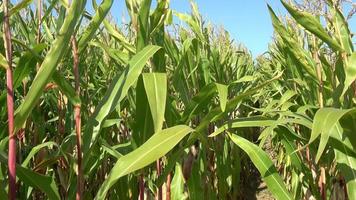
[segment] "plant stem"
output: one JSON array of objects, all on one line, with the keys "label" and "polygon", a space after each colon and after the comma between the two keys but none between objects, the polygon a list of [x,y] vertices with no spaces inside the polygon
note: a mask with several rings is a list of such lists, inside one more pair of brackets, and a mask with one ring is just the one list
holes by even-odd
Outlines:
[{"label": "plant stem", "polygon": [[[74,109],[75,125],[76,132],[77,152],[78,171],[77,184],[77,189],[76,198],[77,200],[81,200],[82,198],[83,187],[84,185],[82,167],[82,161],[81,140],[81,107],[80,105],[76,105]],[[76,39],[74,35],[72,38],[72,45],[74,65],[75,88],[76,93],[79,97],[80,95],[80,87],[79,66],[79,60],[78,49]]]},{"label": "plant stem", "polygon": [[[319,107],[322,108],[324,107],[323,90],[323,89],[322,68],[319,57],[318,53],[316,37],[314,35],[313,38],[313,42],[314,46],[313,53],[313,57],[316,62],[317,72],[317,77],[319,81],[318,95]],[[320,168],[319,187],[321,195],[322,200],[326,200],[326,190],[325,186],[326,182],[325,169],[322,165]]]},{"label": "plant stem", "polygon": [[171,198],[171,181],[172,177],[170,172],[167,177],[166,190],[166,200],[170,200]]},{"label": "plant stem", "polygon": [[11,37],[9,17],[9,9],[8,11],[9,0],[4,0],[3,4],[4,8],[4,41],[8,66],[6,70],[7,97],[8,120],[9,140],[8,162],[9,174],[9,190],[8,197],[10,200],[14,200],[16,197],[16,138],[14,134],[14,93],[13,89],[12,58],[12,48]]},{"label": "plant stem", "polygon": [[[161,174],[162,167],[161,164],[161,159],[159,159],[156,161],[157,174],[158,178]],[[157,198],[155,199],[162,200],[162,186],[158,186],[158,189]]]},{"label": "plant stem", "polygon": [[139,178],[139,200],[144,200],[144,177],[143,173],[142,173]]},{"label": "plant stem", "polygon": [[41,31],[42,15],[42,0],[38,0],[37,3],[37,9],[38,7],[37,12],[38,17],[37,32],[37,43],[39,44],[41,40]]},{"label": "plant stem", "polygon": [[326,200],[327,199],[326,196],[326,190],[325,183],[326,185],[325,169],[326,168],[322,167],[321,166],[320,171],[319,185],[321,197],[322,200]]}]

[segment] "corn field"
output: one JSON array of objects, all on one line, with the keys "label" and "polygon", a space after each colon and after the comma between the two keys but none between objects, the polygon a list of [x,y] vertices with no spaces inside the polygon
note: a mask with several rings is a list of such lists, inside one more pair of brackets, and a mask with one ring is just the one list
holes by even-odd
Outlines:
[{"label": "corn field", "polygon": [[[340,1],[330,0],[321,1],[326,13],[319,13],[303,8],[294,1],[280,1],[288,12],[287,16],[277,16],[272,7],[267,4],[274,30],[273,38],[266,53],[254,59],[247,47],[233,41],[227,31],[203,19],[196,3],[192,2],[189,15],[171,9],[169,0],[125,0],[129,20],[121,25],[111,18],[113,0],[92,1],[80,0],[23,0],[19,1],[1,0],[0,7],[1,28],[0,55],[0,199],[84,199],[154,199],[158,200],[209,199],[256,199],[256,194],[265,189],[265,196],[257,199],[275,199],[356,200],[356,56],[354,38],[347,21],[353,16],[344,12]],[[91,13],[86,9],[90,3],[95,10]]]}]

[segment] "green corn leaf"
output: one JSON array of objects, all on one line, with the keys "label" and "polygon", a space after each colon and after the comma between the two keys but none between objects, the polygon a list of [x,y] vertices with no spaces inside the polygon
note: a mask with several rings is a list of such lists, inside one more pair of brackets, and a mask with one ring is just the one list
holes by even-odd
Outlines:
[{"label": "green corn leaf", "polygon": [[154,126],[153,117],[148,100],[148,96],[146,93],[142,75],[141,75],[137,83],[136,88],[136,101],[135,103],[136,107],[135,112],[136,110],[135,125],[133,128],[133,138],[137,146],[141,145],[151,137],[154,132]]},{"label": "green corn leaf", "polygon": [[[59,0],[52,0],[50,4],[47,8],[45,12],[42,17],[41,21],[42,21],[46,20],[51,13],[55,6]],[[44,25],[46,27],[48,26],[45,24],[41,24]]]},{"label": "green corn leaf", "polygon": [[[37,45],[33,48],[28,47],[27,45],[23,44],[28,50],[20,59],[14,72],[14,88],[18,88],[22,82],[25,77],[29,75],[32,69],[33,70],[36,65],[37,62],[42,62],[44,58],[40,56],[40,53],[47,47],[45,44],[41,44]],[[58,71],[54,71],[54,74],[52,78],[55,83],[56,83],[63,93],[67,96],[69,100],[74,106],[82,104],[81,103],[81,101],[79,97],[72,86]]]},{"label": "green corn leaf", "polygon": [[306,29],[315,35],[326,43],[332,48],[336,51],[344,51],[344,50],[337,41],[336,41],[330,36],[329,36],[327,32],[316,18],[312,15],[306,12],[299,11],[287,3],[285,1],[281,0],[282,3],[287,10],[296,21]]},{"label": "green corn leaf", "polygon": [[201,91],[195,96],[194,96],[185,109],[181,120],[183,122],[187,122],[194,117],[197,113],[201,113],[212,101],[214,95],[218,94],[220,102],[220,108],[222,112],[224,112],[227,104],[228,88],[228,86],[216,83],[211,83],[202,88]]},{"label": "green corn leaf", "polygon": [[43,58],[39,55],[43,52],[42,51],[48,46],[42,43],[37,45],[36,45],[32,48],[26,46],[28,50],[21,56],[14,71],[14,88],[18,88],[21,84],[25,77],[27,77],[30,73],[30,72],[34,70],[36,65],[38,62],[42,62]]},{"label": "green corn leaf", "polygon": [[102,127],[105,128],[115,126],[113,125],[119,126],[120,122],[121,122],[120,119],[121,118],[116,118],[118,119],[106,119],[103,124]]},{"label": "green corn leaf", "polygon": [[315,115],[313,122],[311,137],[310,136],[309,144],[316,140],[318,136],[322,135],[320,141],[315,160],[318,162],[328,142],[331,133],[333,128],[339,121],[343,116],[352,111],[355,111],[355,109],[350,109],[344,110],[333,108],[321,108],[323,109],[319,109]]},{"label": "green corn leaf", "polygon": [[174,174],[171,185],[171,199],[176,200],[182,200],[186,199],[186,196],[184,195],[185,187],[184,189],[185,182],[184,177],[182,172],[182,168],[180,164],[178,163],[176,163]]},{"label": "green corn leaf", "polygon": [[280,99],[279,104],[278,102],[278,107],[283,105],[284,104],[297,94],[296,92],[289,90],[285,92]]},{"label": "green corn leaf", "polygon": [[42,148],[47,147],[54,146],[58,147],[58,145],[54,142],[46,142],[41,144],[40,144],[32,148],[30,152],[27,156],[25,160],[22,162],[21,166],[23,167],[27,167],[27,166],[32,158],[34,157],[36,153],[40,151]]},{"label": "green corn leaf", "polygon": [[159,35],[161,34],[156,34],[160,32],[164,34],[164,25],[170,16],[168,16],[172,13],[169,9],[168,10],[170,1],[158,1],[156,8],[150,17],[150,29],[149,33],[151,36],[155,35]]},{"label": "green corn leaf", "polygon": [[162,128],[164,120],[165,110],[166,106],[167,88],[167,77],[165,73],[147,73],[143,74],[143,81],[147,97],[147,98],[150,108],[154,125],[154,132],[159,132]]},{"label": "green corn leaf", "polygon": [[209,60],[206,58],[201,58],[200,64],[201,66],[201,68],[203,75],[205,83],[205,85],[209,85],[207,84],[211,83],[211,71],[209,67]]},{"label": "green corn leaf", "polygon": [[345,18],[340,10],[332,5],[333,4],[330,0],[328,1],[330,12],[331,10],[331,14],[333,17],[332,23],[333,23],[335,30],[336,36],[340,44],[345,51],[349,54],[351,54],[353,51],[353,46],[351,36],[351,32],[350,32],[348,24]]},{"label": "green corn leaf", "polygon": [[353,52],[350,57],[349,56],[348,61],[349,62],[345,63],[345,76],[346,74],[344,85],[344,89],[342,95],[343,96],[352,83],[355,81],[356,77],[356,52]]},{"label": "green corn leaf", "polygon": [[[60,196],[59,195],[57,186],[53,177],[47,176],[34,172],[30,169],[24,167],[20,165],[16,165],[16,175],[23,183],[35,188],[37,188],[44,192],[47,195],[48,199],[55,200],[60,200]],[[4,152],[0,152],[0,160],[2,164],[7,164],[7,157]]]},{"label": "green corn leaf", "polygon": [[136,51],[135,47],[131,44],[127,40],[123,34],[117,30],[106,20],[103,21],[104,26],[110,35],[117,39],[124,48],[135,55]]},{"label": "green corn leaf", "polygon": [[55,71],[53,76],[52,77],[53,81],[56,83],[59,88],[73,105],[74,106],[80,106],[81,104],[81,100],[79,96],[76,93],[73,87],[59,72]]},{"label": "green corn leaf", "polygon": [[88,42],[93,38],[94,34],[98,29],[100,25],[105,18],[113,4],[113,0],[103,0],[101,5],[97,8],[96,12],[89,24],[88,26],[82,34],[78,42],[78,51],[81,52],[84,50]]},{"label": "green corn leaf", "polygon": [[257,77],[247,75],[245,76],[244,76],[233,82],[233,84],[236,84],[246,82],[251,82],[257,79],[255,78]]},{"label": "green corn leaf", "polygon": [[273,163],[266,153],[260,148],[256,145],[241,137],[234,134],[229,134],[231,140],[243,150],[250,158],[260,173],[262,178],[273,195],[276,199],[281,200],[288,200],[286,199],[292,200],[292,196],[288,191],[282,179],[279,175]]},{"label": "green corn leaf", "polygon": [[37,173],[36,173],[31,170],[27,168],[22,167],[18,164],[16,168],[17,175],[24,183],[36,188],[38,188],[44,192],[45,192],[49,199],[53,200],[60,199],[57,186],[54,180],[54,177],[47,176]]},{"label": "green corn leaf", "polygon": [[283,127],[279,127],[281,128],[276,129],[276,131],[279,135],[281,138],[281,143],[283,144],[286,151],[291,160],[292,165],[298,170],[302,170],[303,161],[302,160],[296,152],[297,148],[295,144],[294,143],[295,139],[288,129],[289,128]]},{"label": "green corn leaf", "polygon": [[[334,147],[335,157],[337,164],[338,169],[340,170],[346,182],[348,198],[351,199],[356,199],[356,160],[354,148],[355,146],[352,145],[352,137],[346,137],[355,133],[355,129],[351,130],[351,133],[346,134],[342,126],[338,123],[334,125],[331,131],[331,137],[335,138],[338,142],[337,146],[334,141],[330,143]],[[354,123],[354,119],[349,122]]]},{"label": "green corn leaf", "polygon": [[125,66],[126,65],[127,65],[129,60],[129,56],[128,53],[121,50],[115,49],[108,46],[100,42],[90,42],[89,44],[100,48],[111,58],[117,63]]},{"label": "green corn leaf", "polygon": [[227,122],[226,124],[219,128],[210,135],[208,136],[210,137],[214,137],[218,135],[224,131],[233,128],[252,127],[259,127],[272,126],[277,124],[278,123],[276,120],[265,118],[267,117],[259,116],[251,116],[253,117],[239,118],[234,120],[230,122]]},{"label": "green corn leaf", "polygon": [[269,4],[267,4],[267,7],[269,11],[269,13],[271,17],[272,23],[275,31],[279,32],[280,36],[285,35],[289,36],[289,34],[287,30],[282,23],[278,18],[277,16]]},{"label": "green corn leaf", "polygon": [[20,129],[35,106],[41,95],[45,86],[48,82],[56,68],[69,46],[71,36],[73,36],[74,28],[80,15],[84,8],[86,0],[75,0],[72,4],[65,19],[63,24],[57,37],[54,41],[41,66],[23,102],[20,106],[16,111],[15,120],[15,132]]},{"label": "green corn leaf", "polygon": [[216,84],[216,87],[218,92],[220,103],[220,105],[222,112],[226,112],[225,111],[228,95],[228,86],[221,84]]},{"label": "green corn leaf", "polygon": [[104,139],[100,139],[101,146],[103,149],[104,150],[114,157],[118,159],[123,156],[123,155],[119,152],[113,147],[108,144]]},{"label": "green corn leaf", "polygon": [[282,73],[279,73],[271,79],[255,87],[236,96],[232,99],[229,100],[226,105],[226,109],[225,112],[222,112],[220,107],[212,109],[201,121],[197,128],[196,129],[197,132],[203,131],[209,124],[210,123],[218,120],[222,118],[226,115],[227,112],[233,111],[236,107],[243,99],[248,97],[253,94],[257,91],[265,87],[282,76]]},{"label": "green corn leaf", "polygon": [[128,174],[144,167],[152,163],[167,153],[188,134],[194,130],[189,127],[184,125],[179,125],[174,127],[166,129],[154,134],[150,139],[141,146],[132,152],[120,158],[116,163],[112,169],[109,175],[105,181],[100,188],[95,198],[96,199],[105,199],[106,194],[113,184],[118,181],[118,179]]},{"label": "green corn leaf", "polygon": [[59,0],[60,4],[66,8],[69,8],[70,2],[69,4],[69,0]]},{"label": "green corn leaf", "polygon": [[0,56],[0,66],[4,67],[6,71],[7,67],[8,69],[8,64],[6,59],[1,53]]},{"label": "green corn leaf", "polygon": [[160,49],[160,47],[149,45],[143,49],[132,58],[129,62],[128,67],[126,67],[122,74],[117,75],[113,80],[110,85],[104,97],[99,104],[95,109],[94,114],[90,118],[87,124],[83,137],[83,148],[84,156],[93,142],[95,142],[101,128],[101,126],[108,114],[112,112],[116,107],[126,96],[128,91],[133,85],[137,80],[143,68],[149,59],[156,52]]},{"label": "green corn leaf", "polygon": [[317,82],[316,74],[315,69],[314,63],[308,59],[308,55],[295,39],[294,37],[283,24],[278,18],[274,11],[273,10],[269,5],[267,5],[272,21],[272,22],[274,29],[279,35],[283,40],[287,47],[286,48],[286,52],[287,52],[291,55],[297,66],[301,65],[304,70],[310,75],[311,75],[316,82]]},{"label": "green corn leaf", "polygon": [[140,5],[140,9],[138,15],[139,30],[137,30],[138,32],[136,48],[139,52],[144,46],[148,44],[149,38],[149,14],[152,0],[142,0]]},{"label": "green corn leaf", "polygon": [[202,42],[205,41],[204,34],[203,36],[202,30],[199,23],[191,16],[187,14],[181,13],[174,11],[173,12],[174,16],[175,15],[181,20],[187,23],[192,29],[196,35]]},{"label": "green corn leaf", "polygon": [[33,0],[23,0],[10,9],[9,14],[12,15],[16,14],[17,13],[22,9],[26,8],[29,4],[31,4]]},{"label": "green corn leaf", "polygon": [[194,116],[201,111],[210,103],[212,98],[215,93],[216,89],[215,84],[212,83],[212,84],[207,85],[203,88],[201,90],[197,95],[192,98],[192,99],[186,107],[182,116],[181,121],[185,123],[189,121]]},{"label": "green corn leaf", "polygon": [[5,186],[4,182],[5,182],[3,178],[0,179],[1,181],[2,179],[3,183],[0,183],[0,184],[2,187],[0,190],[0,198],[3,199],[7,199],[8,198],[8,194],[6,190],[5,191]]}]

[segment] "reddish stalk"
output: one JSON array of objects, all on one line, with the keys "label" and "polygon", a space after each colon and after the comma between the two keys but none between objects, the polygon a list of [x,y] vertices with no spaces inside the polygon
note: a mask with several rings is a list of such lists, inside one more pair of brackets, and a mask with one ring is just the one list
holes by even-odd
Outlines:
[{"label": "reddish stalk", "polygon": [[144,177],[143,173],[142,173],[139,178],[139,200],[144,200]]},{"label": "reddish stalk", "polygon": [[341,174],[339,177],[340,186],[341,184],[344,190],[344,195],[345,199],[350,199],[348,197],[347,186],[345,180],[345,179]]},{"label": "reddish stalk", "polygon": [[[65,108],[65,103],[63,99],[63,95],[60,90],[58,93],[57,105],[58,113],[59,120],[58,118],[58,131],[59,135],[63,136],[65,133],[65,126],[64,122],[65,114],[64,106]],[[36,134],[36,140],[35,144],[38,144],[38,134]]]},{"label": "reddish stalk", "polygon": [[41,31],[42,15],[42,0],[38,0],[37,3],[38,5],[37,16],[38,14],[37,18],[38,16],[37,32],[37,43],[39,44],[41,40]]},{"label": "reddish stalk", "polygon": [[[159,159],[156,161],[157,174],[158,178],[161,174],[162,167],[161,163],[161,159]],[[158,186],[157,198],[155,199],[159,200],[162,200],[162,186]]]},{"label": "reddish stalk", "polygon": [[321,169],[319,181],[319,188],[321,196],[321,198],[322,200],[326,200],[327,199],[326,196],[326,188],[325,186],[326,184],[325,169],[324,167],[319,168]]},{"label": "reddish stalk", "polygon": [[[323,85],[322,72],[322,68],[320,60],[318,55],[319,53],[317,49],[316,37],[314,35],[313,38],[314,47],[313,52],[313,57],[316,62],[317,71],[317,75],[319,82],[318,99],[319,103],[319,107],[322,108],[324,107],[323,92]],[[326,200],[326,190],[325,186],[326,182],[325,169],[324,167],[321,167],[320,170],[319,187],[319,188],[321,195],[322,200]]]},{"label": "reddish stalk", "polygon": [[[76,105],[74,109],[75,126],[76,132],[77,152],[78,171],[77,184],[76,200],[81,200],[84,186],[82,167],[82,161],[81,140],[81,107],[80,105]],[[75,38],[73,35],[72,40],[72,49],[74,64],[75,89],[78,96],[80,96],[80,87],[79,66],[79,59],[77,43]]]},{"label": "reddish stalk", "polygon": [[16,196],[16,137],[14,134],[14,95],[13,86],[12,63],[12,48],[11,37],[9,17],[9,9],[8,11],[9,0],[4,0],[3,4],[4,8],[4,41],[6,53],[6,57],[8,65],[6,72],[7,96],[8,121],[9,139],[8,165],[9,171],[9,189],[8,198],[11,200],[15,200]]},{"label": "reddish stalk", "polygon": [[171,182],[172,176],[171,178],[171,173],[169,173],[167,177],[166,184],[166,200],[170,200],[171,198]]}]

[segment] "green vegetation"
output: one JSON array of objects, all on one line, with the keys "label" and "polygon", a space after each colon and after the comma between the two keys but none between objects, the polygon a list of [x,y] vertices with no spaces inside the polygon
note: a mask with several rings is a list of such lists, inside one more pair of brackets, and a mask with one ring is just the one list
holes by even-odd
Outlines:
[{"label": "green vegetation", "polygon": [[[254,60],[247,49],[231,40],[227,32],[203,20],[195,3],[191,2],[191,15],[170,10],[169,1],[158,0],[154,8],[152,0],[125,0],[131,22],[120,28],[108,18],[114,0],[103,0],[99,6],[93,1],[94,15],[85,11],[86,0],[21,1],[14,5],[5,0],[0,5],[1,28],[0,52],[0,106],[0,199],[93,199],[245,199],[251,179],[260,179],[253,174],[257,170],[272,196],[277,199],[356,199],[356,83],[356,54],[347,22],[337,2],[327,0],[327,15],[323,17],[298,9],[296,5],[281,1],[291,16],[278,18],[272,8],[268,6],[275,33],[268,52]],[[177,26],[175,20],[179,20],[182,26]]]}]

